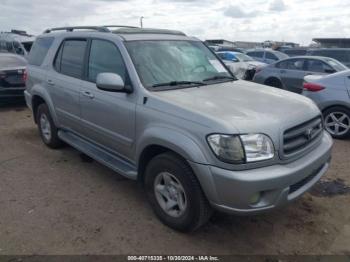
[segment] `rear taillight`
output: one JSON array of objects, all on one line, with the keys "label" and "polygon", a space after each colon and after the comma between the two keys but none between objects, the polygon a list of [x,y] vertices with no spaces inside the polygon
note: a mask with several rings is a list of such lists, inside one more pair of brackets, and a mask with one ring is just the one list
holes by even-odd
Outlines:
[{"label": "rear taillight", "polygon": [[24,84],[27,80],[28,76],[28,74],[26,68],[25,70],[24,68],[22,77],[23,79]]},{"label": "rear taillight", "polygon": [[304,89],[311,92],[317,92],[322,90],[326,88],[325,87],[318,84],[312,83],[304,83],[303,86]]}]

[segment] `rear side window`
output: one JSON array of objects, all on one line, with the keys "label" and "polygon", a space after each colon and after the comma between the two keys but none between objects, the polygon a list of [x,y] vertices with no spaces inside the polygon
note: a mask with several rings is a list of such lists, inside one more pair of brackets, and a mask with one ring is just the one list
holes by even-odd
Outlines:
[{"label": "rear side window", "polygon": [[268,59],[275,60],[275,61],[279,60],[275,55],[269,52],[266,52],[265,58]]},{"label": "rear side window", "polygon": [[46,37],[42,38],[39,38],[34,42],[33,47],[32,47],[28,57],[28,63],[32,65],[39,66],[42,64],[48,52],[48,51],[52,44],[54,40],[54,38],[52,37]]},{"label": "rear side window", "polygon": [[18,42],[13,42],[13,45],[15,53],[20,55],[24,55],[24,51],[21,46]]},{"label": "rear side window", "polygon": [[106,72],[118,74],[125,82],[126,76],[126,69],[124,64],[123,59],[119,51],[116,46],[112,43],[104,40],[92,40],[91,45],[89,60],[88,69],[88,81],[96,82],[97,75],[100,73],[106,73]]},{"label": "rear side window", "polygon": [[295,70],[303,70],[304,60],[305,59],[292,59],[288,60],[285,60],[280,62],[275,66],[282,69]]},{"label": "rear side window", "polygon": [[318,60],[311,59],[307,61],[309,62],[308,63],[307,70],[313,72],[327,73],[328,72],[334,71],[335,70],[328,65],[322,61]]},{"label": "rear side window", "polygon": [[81,78],[83,73],[85,52],[86,51],[87,41],[85,40],[65,40],[61,46],[56,56],[54,64],[55,69],[59,72],[66,75],[77,78]]},{"label": "rear side window", "polygon": [[6,48],[8,52],[13,53],[14,52],[13,47],[11,42],[7,42],[6,44]]}]

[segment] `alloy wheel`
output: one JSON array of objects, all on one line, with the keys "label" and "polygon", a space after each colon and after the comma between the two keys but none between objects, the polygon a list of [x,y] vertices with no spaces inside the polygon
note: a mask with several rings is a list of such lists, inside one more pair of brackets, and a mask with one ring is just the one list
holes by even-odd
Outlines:
[{"label": "alloy wheel", "polygon": [[166,214],[172,217],[179,217],[185,213],[187,206],[187,200],[184,188],[178,179],[173,175],[167,172],[160,172],[156,177],[154,181],[154,192],[158,203],[163,210]]},{"label": "alloy wheel", "polygon": [[350,129],[350,119],[348,115],[343,112],[332,112],[325,117],[325,127],[328,132],[333,135],[340,136],[341,136],[347,133]]},{"label": "alloy wheel", "polygon": [[50,141],[51,139],[51,126],[47,116],[45,114],[41,114],[40,119],[40,125],[41,131],[43,136],[46,141]]}]

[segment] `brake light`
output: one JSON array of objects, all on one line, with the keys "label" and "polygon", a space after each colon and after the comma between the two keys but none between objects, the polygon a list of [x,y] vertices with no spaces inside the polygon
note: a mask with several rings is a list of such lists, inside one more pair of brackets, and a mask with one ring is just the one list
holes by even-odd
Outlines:
[{"label": "brake light", "polygon": [[25,82],[26,82],[28,78],[28,74],[26,68],[25,70],[24,68],[22,77],[25,84]]},{"label": "brake light", "polygon": [[325,87],[318,84],[312,83],[304,83],[303,86],[304,89],[311,92],[317,92],[322,90],[326,88]]}]

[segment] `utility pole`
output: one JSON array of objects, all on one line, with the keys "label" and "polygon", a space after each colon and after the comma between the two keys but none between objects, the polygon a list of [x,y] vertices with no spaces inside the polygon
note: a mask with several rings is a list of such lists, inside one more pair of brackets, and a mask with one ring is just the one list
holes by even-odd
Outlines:
[{"label": "utility pole", "polygon": [[143,21],[144,17],[142,15],[140,18],[140,27],[143,28]]}]

